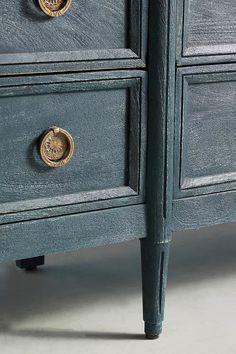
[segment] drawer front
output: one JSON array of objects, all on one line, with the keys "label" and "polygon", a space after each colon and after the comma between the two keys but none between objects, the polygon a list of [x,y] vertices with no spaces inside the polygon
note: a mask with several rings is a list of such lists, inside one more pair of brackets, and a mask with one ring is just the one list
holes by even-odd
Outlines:
[{"label": "drawer front", "polygon": [[[177,100],[179,104],[177,108],[175,134],[176,134],[175,159],[175,169],[177,172],[175,178],[175,196],[191,196],[229,190],[236,189],[236,108],[235,104],[236,100],[236,65],[223,66],[190,68],[179,70],[178,77]],[[229,69],[229,73],[224,71]]]},{"label": "drawer front", "polygon": [[236,4],[235,0],[215,0],[211,1],[207,0],[178,0],[179,6],[179,20],[181,28],[182,38],[179,50],[179,56],[188,57],[199,57],[199,61],[203,60],[202,56],[218,56],[227,55],[235,57],[236,51]]},{"label": "drawer front", "polygon": [[[62,62],[78,62],[78,66],[82,68],[99,68],[103,66],[107,67],[140,66],[144,64],[146,36],[147,8],[148,0],[104,0],[97,1],[91,0],[72,0],[71,5],[62,16],[52,17],[46,14],[40,7],[40,2],[49,6],[50,0],[29,0],[25,1],[9,0],[2,3],[0,9],[0,64],[33,63]],[[57,4],[65,3],[65,0],[56,0]]]},{"label": "drawer front", "polygon": [[[144,165],[146,145],[145,132],[146,128],[145,97],[145,80],[143,72],[127,72],[86,74],[50,77],[12,78],[7,78],[0,81],[0,192],[0,220],[8,220],[6,213],[16,213],[31,210],[30,218],[36,209],[46,209],[46,215],[74,212],[140,202],[143,201]],[[74,142],[74,152],[69,162],[63,166],[55,168],[49,166],[42,159],[39,152],[43,144],[42,133],[53,125],[64,129],[70,133]],[[53,142],[47,141],[46,152],[54,147]],[[54,149],[63,149],[63,143],[59,143]],[[35,211],[38,216],[43,216],[45,212]]]}]

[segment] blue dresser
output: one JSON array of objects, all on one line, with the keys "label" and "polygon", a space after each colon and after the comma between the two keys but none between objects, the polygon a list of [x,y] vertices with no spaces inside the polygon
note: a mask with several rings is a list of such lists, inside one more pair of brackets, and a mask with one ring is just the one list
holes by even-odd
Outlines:
[{"label": "blue dresser", "polygon": [[236,5],[234,0],[116,0],[26,0],[9,0],[1,5],[0,14],[0,255],[0,261],[15,260],[18,267],[30,270],[44,264],[44,256],[49,254],[140,239],[141,249],[143,292],[143,310],[146,338],[158,338],[162,327],[169,248],[173,231],[199,227],[236,220],[234,206],[236,179],[236,106]]}]

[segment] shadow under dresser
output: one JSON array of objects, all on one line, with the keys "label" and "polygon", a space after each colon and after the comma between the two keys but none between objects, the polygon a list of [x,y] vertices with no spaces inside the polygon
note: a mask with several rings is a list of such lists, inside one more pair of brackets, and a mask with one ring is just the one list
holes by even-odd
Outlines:
[{"label": "shadow under dresser", "polygon": [[236,6],[234,1],[180,0],[68,0],[9,0],[2,4],[0,11],[0,232],[0,261],[16,260],[17,267],[30,270],[44,264],[44,255],[137,239],[141,241],[143,296],[143,313],[146,337],[151,339],[159,336],[162,326],[169,251],[172,232],[236,220],[236,213],[234,209],[236,178],[236,111],[235,107],[236,91]]}]

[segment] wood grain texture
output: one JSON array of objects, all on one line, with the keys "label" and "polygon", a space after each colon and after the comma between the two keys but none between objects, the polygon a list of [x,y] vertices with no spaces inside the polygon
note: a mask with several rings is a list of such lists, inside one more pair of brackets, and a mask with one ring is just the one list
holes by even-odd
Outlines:
[{"label": "wood grain texture", "polygon": [[114,2],[110,0],[100,0],[99,3],[92,0],[82,0],[73,2],[68,12],[59,18],[51,18],[42,12],[36,1],[24,1],[10,0],[1,4],[0,17],[0,51],[2,54],[7,53],[27,53],[50,52],[71,52],[79,50],[106,49],[119,49],[128,47],[129,13],[129,1],[121,0]]},{"label": "wood grain texture", "polygon": [[[0,214],[0,224],[5,224],[15,222],[32,220],[33,219],[41,219],[48,218],[56,216],[62,216],[66,214],[73,214],[82,213],[90,211],[109,209],[118,207],[122,206],[126,206],[140,204],[145,202],[145,198],[141,195],[137,195],[133,191],[133,196],[130,188],[127,195],[127,188],[119,188],[118,195],[116,190],[103,190],[103,193],[99,192],[95,193],[99,199],[99,200],[88,201],[79,203],[71,204],[71,199],[69,204],[65,205],[56,205],[46,208],[42,206],[38,199],[35,205],[35,209],[29,210],[21,210],[19,207],[17,210],[17,202],[14,206],[16,210],[9,213]],[[121,194],[123,191],[123,195]]]},{"label": "wood grain texture", "polygon": [[178,231],[190,229],[199,229],[204,227],[226,223],[235,222],[236,218],[236,212],[235,208],[236,200],[236,190],[225,192],[219,193],[219,192],[210,194],[180,199],[173,201],[173,218],[171,227],[173,231]]},{"label": "wood grain texture", "polygon": [[[142,73],[135,73],[138,77],[118,79],[111,79],[112,73],[107,74],[103,73],[103,80],[88,81],[91,75],[76,76],[71,83],[72,77],[50,78],[34,78],[34,84],[26,78],[19,81],[24,81],[24,86],[17,85],[17,81],[5,79],[0,82],[1,120],[1,188],[2,192],[0,210],[1,214],[26,210],[68,205],[137,195],[144,192],[146,129],[146,121],[145,102],[141,103],[144,99],[145,89],[145,82],[141,82]],[[37,151],[38,136],[48,127],[54,125],[66,128],[73,136],[75,143],[75,153],[69,164],[61,168],[55,169],[49,168],[41,161]],[[11,87],[12,82],[15,86]],[[92,75],[91,79],[96,77]]]},{"label": "wood grain texture", "polygon": [[[175,20],[176,14],[175,1],[163,0],[119,0],[115,2],[110,0],[82,0],[74,1],[71,10],[60,19],[48,19],[35,6],[37,2],[10,0],[0,8],[0,103],[1,110],[0,133],[1,168],[0,173],[0,261],[31,258],[55,252],[73,251],[83,247],[92,247],[141,238],[142,259],[143,309],[146,336],[152,338],[160,334],[164,315],[165,288],[167,279],[169,246],[171,235],[173,162],[173,151],[175,60]],[[67,129],[74,137],[77,149],[70,163],[58,172],[44,167],[38,157],[35,149],[36,137],[51,125],[57,125]],[[134,70],[107,72],[103,69],[146,68],[148,9],[149,13],[148,94],[146,88],[146,72]],[[72,74],[71,71],[101,70],[101,72]],[[71,73],[51,76],[45,74],[62,71]],[[19,74],[44,74],[36,76],[13,76]],[[146,147],[148,142],[148,158]]]},{"label": "wood grain texture", "polygon": [[149,109],[148,132],[148,150],[147,181],[147,204],[149,235],[150,242],[157,243],[168,242],[171,238],[171,232],[169,232],[169,222],[171,219],[172,197],[172,166],[174,119],[173,121],[174,111],[175,64],[175,22],[171,21],[173,15],[173,19],[176,13],[175,2],[164,1],[152,1],[150,5],[149,40],[149,48],[151,48],[148,59],[149,67]]},{"label": "wood grain texture", "polygon": [[149,46],[150,50],[148,59],[149,77],[149,102],[148,137],[147,180],[146,190],[147,200],[147,238],[141,240],[142,270],[143,298],[143,316],[145,324],[145,332],[147,338],[153,339],[159,336],[161,332],[164,315],[165,289],[168,271],[168,255],[170,242],[172,235],[171,227],[172,215],[172,207],[173,153],[174,111],[175,67],[175,21],[173,21],[176,15],[175,1],[162,0],[157,2],[153,0],[150,4],[149,41]]},{"label": "wood grain texture", "polygon": [[82,247],[89,247],[100,246],[140,238],[146,237],[145,205],[139,205],[137,206],[131,206],[120,208],[116,208],[109,210],[91,212],[74,215],[70,215],[42,220],[34,220],[26,222],[16,223],[0,226],[0,260],[3,261],[30,258],[42,255],[57,252],[63,252],[71,250],[76,250]]},{"label": "wood grain texture", "polygon": [[[0,171],[1,204],[11,202],[33,199],[49,198],[61,194],[70,198],[69,194],[94,190],[126,186],[128,182],[126,153],[127,119],[126,111],[128,102],[128,94],[127,89],[114,88],[106,91],[102,83],[99,90],[87,87],[85,92],[74,86],[74,92],[66,92],[66,86],[63,91],[59,88],[52,88],[52,93],[48,92],[49,86],[41,87],[41,91],[32,92],[32,86],[19,91],[14,87],[14,93],[9,98],[3,95],[8,92],[4,88],[0,94],[1,110],[0,135],[1,145],[1,162]],[[75,150],[73,157],[67,165],[56,169],[46,166],[38,154],[39,137],[49,126],[58,126],[66,129],[73,135]]]},{"label": "wood grain texture", "polygon": [[72,73],[78,72],[82,73],[88,71],[106,70],[117,69],[138,69],[136,68],[145,69],[146,65],[141,58],[136,58],[134,59],[112,59],[106,60],[102,59],[96,60],[77,61],[75,62],[71,61],[65,62],[39,63],[36,62],[27,64],[4,64],[0,65],[0,77],[11,76],[22,74],[35,74],[42,75],[40,74],[59,73]]},{"label": "wood grain texture", "polygon": [[[41,70],[47,62],[65,62],[67,67],[74,66],[76,61],[83,70],[94,65],[96,70],[99,66],[95,61],[101,61],[100,65],[118,68],[126,65],[125,60],[131,60],[127,66],[137,67],[139,57],[144,64],[146,52],[147,30],[147,18],[148,0],[140,1],[120,0],[115,2],[108,0],[104,0],[97,2],[90,0],[73,1],[72,5],[68,12],[61,17],[51,18],[45,15],[39,7],[36,0],[11,0],[2,4],[0,11],[0,64],[33,64]],[[53,70],[54,66],[48,67],[49,71]],[[20,65],[18,73],[24,68]]]},{"label": "wood grain texture", "polygon": [[[178,10],[179,18],[178,62],[184,64],[200,62],[225,61],[235,60],[236,56],[236,4],[234,0],[216,0],[212,1],[204,0],[178,0],[179,12]],[[183,60],[180,59],[182,55]]]},{"label": "wood grain texture", "polygon": [[[236,111],[235,107],[236,95],[236,72],[227,70],[222,72],[223,67],[218,67],[218,72],[201,73],[201,68],[192,75],[192,69],[185,70],[184,76],[181,69],[179,71],[177,98],[177,102],[183,102],[177,105],[176,130],[176,144],[175,148],[176,154],[175,169],[176,173],[175,182],[175,195],[179,197],[211,193],[219,191],[235,189],[236,185],[236,165],[235,156],[236,136],[235,132],[236,124]],[[183,91],[183,95],[179,94]]]}]

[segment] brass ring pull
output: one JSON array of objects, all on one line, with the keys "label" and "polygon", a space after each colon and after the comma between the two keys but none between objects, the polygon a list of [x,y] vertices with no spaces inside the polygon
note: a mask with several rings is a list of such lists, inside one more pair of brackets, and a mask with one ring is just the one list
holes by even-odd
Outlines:
[{"label": "brass ring pull", "polygon": [[53,17],[58,17],[63,15],[69,8],[71,6],[72,0],[38,0],[41,10],[47,15]]},{"label": "brass ring pull", "polygon": [[51,127],[43,133],[40,142],[39,152],[41,158],[48,166],[53,167],[59,167],[64,165],[69,162],[73,154],[74,150],[74,144],[72,136],[64,129],[56,127]]}]

